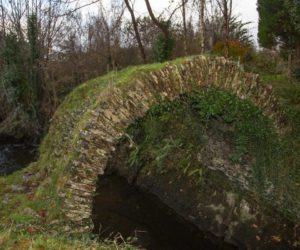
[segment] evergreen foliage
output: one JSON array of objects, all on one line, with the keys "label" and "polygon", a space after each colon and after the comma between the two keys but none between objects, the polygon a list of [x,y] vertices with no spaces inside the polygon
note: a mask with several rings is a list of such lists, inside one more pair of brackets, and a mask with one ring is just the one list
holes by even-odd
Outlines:
[{"label": "evergreen foliage", "polygon": [[9,103],[15,107],[19,106],[24,101],[23,97],[24,89],[26,82],[26,73],[24,66],[25,66],[24,55],[25,51],[22,49],[24,42],[19,39],[14,33],[10,33],[5,36],[3,45],[1,48],[1,57],[3,60],[3,68],[1,76],[1,83],[2,87],[5,91],[6,97]]},{"label": "evergreen foliage", "polygon": [[[10,122],[2,123],[1,122],[0,131],[9,131],[20,130],[20,127],[24,128],[24,131],[12,132],[16,133],[22,137],[27,133],[32,133],[32,129],[38,129],[37,124],[38,118],[38,108],[39,110],[38,96],[42,97],[42,87],[40,61],[41,57],[39,40],[40,38],[39,34],[40,30],[38,23],[38,17],[34,14],[32,14],[27,17],[27,36],[24,37],[19,35],[15,32],[11,31],[4,36],[0,49],[0,54],[2,61],[0,79],[0,88],[3,90],[6,101],[10,106],[9,110],[5,110],[2,114],[6,112],[4,120],[5,119]],[[26,122],[21,119],[25,118]]]},{"label": "evergreen foliage", "polygon": [[168,21],[161,20],[160,23],[165,30],[165,32],[161,32],[157,35],[153,45],[153,51],[154,61],[157,62],[163,62],[171,59],[172,54],[175,46],[175,41],[171,33],[171,23],[172,22]]},{"label": "evergreen foliage", "polygon": [[171,58],[175,43],[174,39],[171,37],[166,38],[163,34],[159,34],[157,37],[153,47],[154,59],[157,62],[163,62]]},{"label": "evergreen foliage", "polygon": [[292,49],[296,47],[300,42],[300,4],[298,0],[258,0],[257,7],[258,5],[259,19],[259,29],[258,36],[260,45],[267,48],[270,48],[274,46],[279,45],[284,48],[288,49]]}]

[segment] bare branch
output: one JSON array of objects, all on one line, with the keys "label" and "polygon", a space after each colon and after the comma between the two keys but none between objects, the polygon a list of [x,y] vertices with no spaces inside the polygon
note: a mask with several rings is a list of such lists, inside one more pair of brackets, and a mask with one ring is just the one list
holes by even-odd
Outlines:
[{"label": "bare branch", "polygon": [[75,12],[77,12],[79,10],[92,5],[101,1],[102,0],[93,0],[92,2],[79,6],[67,12],[57,16],[57,17],[68,16]]}]

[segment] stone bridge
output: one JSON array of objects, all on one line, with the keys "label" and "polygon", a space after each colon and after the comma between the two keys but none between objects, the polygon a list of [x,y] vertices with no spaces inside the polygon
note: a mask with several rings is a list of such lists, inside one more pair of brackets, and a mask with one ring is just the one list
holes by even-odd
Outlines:
[{"label": "stone bridge", "polygon": [[[72,125],[80,128],[77,136],[72,137],[74,148],[71,159],[63,166],[65,175],[61,177],[62,185],[58,192],[62,200],[64,214],[69,224],[83,231],[91,230],[91,218],[93,197],[95,193],[98,176],[104,174],[108,160],[115,148],[116,143],[123,135],[126,128],[136,119],[144,116],[150,107],[164,100],[173,100],[183,93],[205,87],[214,87],[228,91],[242,99],[247,99],[263,110],[265,115],[272,119],[277,129],[282,132],[283,120],[277,102],[272,92],[272,88],[263,86],[259,80],[258,75],[245,72],[237,63],[220,58],[209,58],[202,56],[196,56],[179,63],[167,63],[158,69],[138,74],[124,84],[111,84],[103,88],[100,94],[96,92],[97,98],[97,104],[89,105],[85,111],[88,115],[84,120]],[[53,125],[50,129],[50,136],[53,131],[61,128]],[[61,140],[68,140],[62,137]]]}]

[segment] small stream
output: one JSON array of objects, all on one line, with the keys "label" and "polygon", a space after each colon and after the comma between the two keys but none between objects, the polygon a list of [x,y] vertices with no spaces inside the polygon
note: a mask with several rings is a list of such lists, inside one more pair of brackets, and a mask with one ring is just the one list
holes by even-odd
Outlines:
[{"label": "small stream", "polygon": [[94,233],[99,234],[101,239],[109,238],[113,239],[120,234],[125,241],[129,237],[133,238],[131,243],[139,249],[156,250],[198,250],[237,249],[226,243],[221,239],[209,234],[202,232],[193,225],[178,215],[155,196],[143,191],[132,185],[128,184],[126,180],[115,175],[107,175],[100,178],[97,191],[98,193],[94,200],[94,224],[95,226]]},{"label": "small stream", "polygon": [[3,176],[8,175],[27,166],[30,163],[35,160],[37,153],[37,146],[22,142],[15,141],[11,139],[6,139],[0,138],[0,176]]}]

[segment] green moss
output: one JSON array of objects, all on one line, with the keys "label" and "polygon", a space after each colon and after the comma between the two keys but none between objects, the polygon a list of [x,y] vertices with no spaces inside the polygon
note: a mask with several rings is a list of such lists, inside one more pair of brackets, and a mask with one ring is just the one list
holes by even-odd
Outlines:
[{"label": "green moss", "polygon": [[290,144],[290,137],[280,138],[277,134],[271,120],[263,115],[262,111],[248,101],[242,100],[224,91],[210,88],[184,95],[172,102],[165,102],[150,109],[145,117],[137,121],[128,128],[127,132],[132,138],[136,145],[128,158],[129,168],[142,169],[142,173],[173,174],[175,179],[181,176],[187,177],[201,188],[211,177],[206,167],[202,166],[198,159],[199,152],[203,151],[210,135],[220,129],[215,124],[227,124],[227,129],[219,134],[221,140],[227,140],[227,147],[232,147],[229,157],[233,164],[250,164],[253,171],[252,188],[255,192],[258,199],[271,206],[282,214],[294,220],[300,205],[297,193],[300,191],[295,182],[295,176],[288,175],[300,166],[297,161],[291,163]]}]

